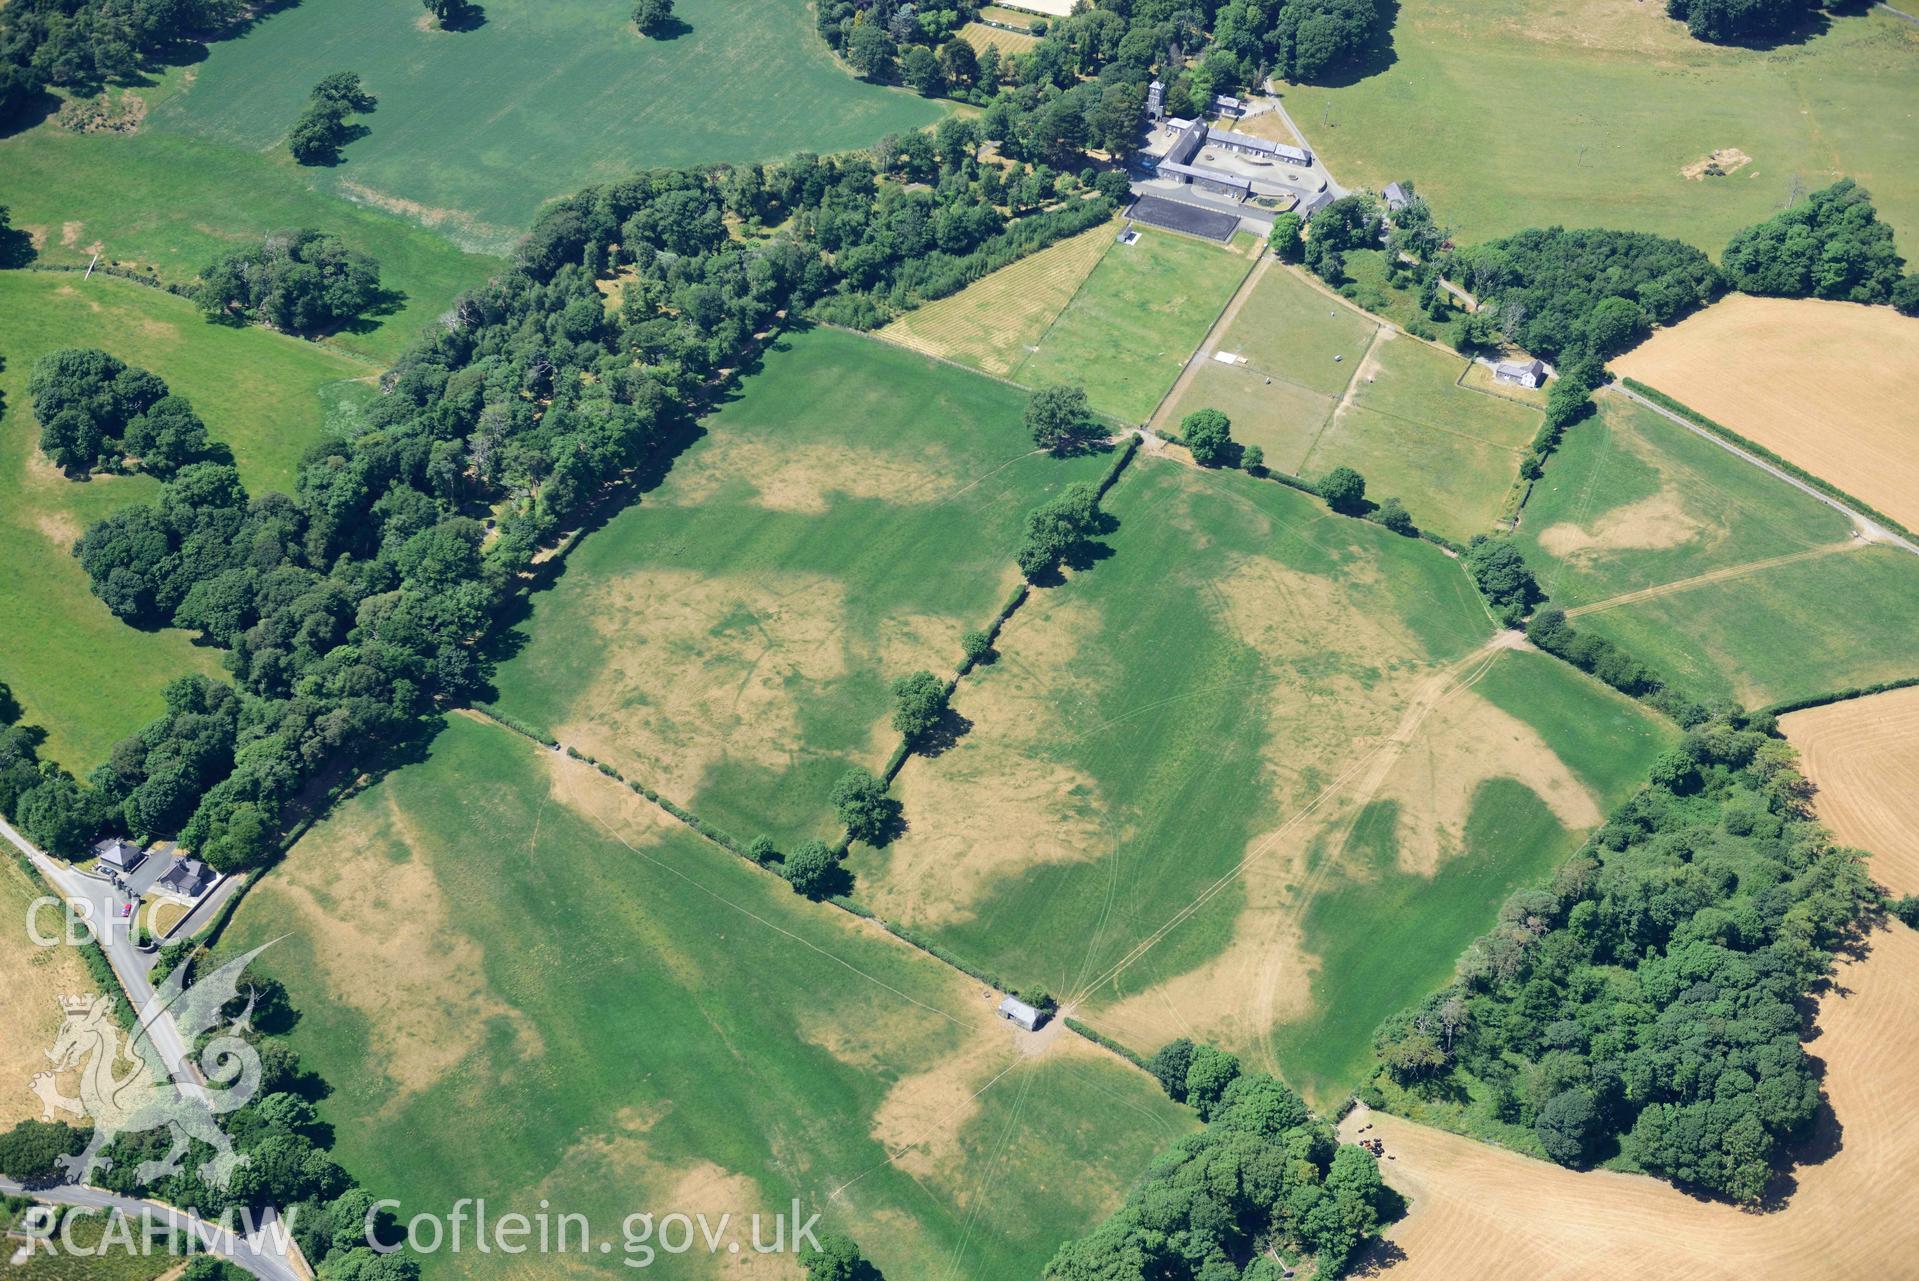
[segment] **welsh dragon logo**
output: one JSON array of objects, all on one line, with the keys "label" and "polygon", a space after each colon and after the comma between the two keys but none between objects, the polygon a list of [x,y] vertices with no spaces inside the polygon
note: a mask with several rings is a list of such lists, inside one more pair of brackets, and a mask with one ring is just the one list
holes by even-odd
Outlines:
[{"label": "welsh dragon logo", "polygon": [[[113,1164],[103,1153],[118,1136],[165,1129],[171,1133],[171,1149],[161,1158],[141,1163],[135,1175],[142,1185],[178,1172],[193,1139],[214,1150],[196,1172],[209,1185],[223,1190],[246,1157],[236,1153],[216,1118],[246,1105],[258,1091],[262,1071],[257,1049],[244,1038],[254,1003],[251,993],[237,1017],[224,1014],[241,997],[240,982],[244,969],[270,943],[223,964],[189,985],[185,966],[173,971],[129,1034],[114,1020],[110,996],[61,997],[65,1018],[52,1048],[45,1053],[53,1067],[33,1077],[29,1086],[42,1100],[44,1120],[53,1120],[60,1112],[94,1122],[90,1142],[80,1154],[60,1158],[68,1179],[82,1183]],[[196,1077],[190,1068],[197,1044],[198,1079],[176,1079],[161,1048],[177,1031],[185,1077]],[[59,1087],[57,1076],[79,1070],[79,1097],[69,1097]]]}]

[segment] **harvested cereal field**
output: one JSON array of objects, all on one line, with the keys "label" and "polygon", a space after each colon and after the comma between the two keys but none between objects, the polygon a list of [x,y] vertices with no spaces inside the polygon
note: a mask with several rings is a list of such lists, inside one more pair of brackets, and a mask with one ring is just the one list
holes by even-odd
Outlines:
[{"label": "harvested cereal field", "polygon": [[[30,874],[9,844],[0,859],[0,1129],[43,1114],[41,1101],[28,1086],[31,1078],[49,1067],[45,1052],[51,1048],[62,1021],[60,997],[93,995],[98,990],[80,956],[68,945],[41,947],[29,936],[29,907],[48,892],[37,876]],[[46,937],[59,937],[65,925],[62,909],[53,906],[38,913],[32,925]],[[60,1080],[64,1092],[74,1094],[74,1081]]]},{"label": "harvested cereal field", "polygon": [[1781,729],[1801,754],[1801,767],[1817,789],[1813,806],[1839,842],[1867,851],[1872,877],[1898,895],[1919,894],[1919,687],[1910,687],[1794,712],[1781,718]]},{"label": "harvested cereal field", "polygon": [[1890,309],[1812,299],[1780,299],[1734,295],[1654,336],[1613,363],[1615,369],[1655,388],[1910,527],[1919,527],[1919,339],[1919,321]]},{"label": "harvested cereal field", "polygon": [[1870,935],[1866,958],[1841,960],[1834,987],[1819,1001],[1815,1036],[1807,1050],[1825,1064],[1823,1083],[1841,1143],[1794,1169],[1791,1196],[1783,1207],[1761,1214],[1694,1198],[1647,1177],[1603,1171],[1579,1173],[1359,1107],[1344,1119],[1341,1134],[1350,1137],[1367,1124],[1387,1148],[1386,1180],[1412,1202],[1406,1218],[1385,1230],[1394,1260],[1383,1274],[1412,1281],[1458,1281],[1489,1276],[1537,1276],[1596,1281],[1638,1272],[1683,1281],[1790,1281],[1811,1276],[1878,1276],[1919,1252],[1919,1222],[1907,1211],[1905,1182],[1886,1173],[1911,1169],[1919,1156],[1919,1116],[1903,1104],[1919,1084],[1919,933],[1897,925]]}]

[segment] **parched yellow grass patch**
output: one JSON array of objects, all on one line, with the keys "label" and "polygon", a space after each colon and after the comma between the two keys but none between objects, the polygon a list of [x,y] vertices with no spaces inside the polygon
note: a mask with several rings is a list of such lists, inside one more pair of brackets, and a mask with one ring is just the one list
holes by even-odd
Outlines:
[{"label": "parched yellow grass patch", "polygon": [[1003,377],[1011,374],[1053,323],[1114,242],[1114,224],[1107,223],[1061,241],[985,277],[957,293],[911,311],[879,330],[877,336],[927,354],[952,360]]},{"label": "parched yellow grass patch", "polygon": [[1384,1233],[1401,1254],[1386,1274],[1398,1281],[1472,1281],[1486,1277],[1551,1277],[1558,1281],[1608,1281],[1621,1276],[1661,1277],[1665,1281],[1796,1281],[1811,1277],[1887,1277],[1904,1274],[1919,1252],[1919,1218],[1911,1214],[1907,1172],[1919,1161],[1919,1114],[1907,1104],[1919,1087],[1919,933],[1895,926],[1872,935],[1868,957],[1840,963],[1834,991],[1822,1000],[1810,1052],[1826,1064],[1823,1086],[1842,1130],[1840,1151],[1822,1162],[1795,1169],[1796,1189],[1783,1210],[1761,1215],[1693,1198],[1648,1177],[1602,1171],[1578,1173],[1360,1107],[1342,1122],[1345,1138],[1369,1123],[1392,1159],[1382,1167],[1387,1180],[1412,1202],[1408,1215]]},{"label": "parched yellow grass patch", "polygon": [[[28,1086],[32,1076],[49,1068],[45,1055],[62,1023],[60,996],[95,994],[98,989],[77,953],[67,946],[38,947],[27,934],[28,905],[48,891],[19,867],[10,852],[0,863],[0,1129],[42,1114],[42,1104]],[[48,909],[39,914],[39,929],[46,935],[59,934],[65,922],[61,910]],[[74,1094],[73,1081],[63,1081],[65,1093]]]},{"label": "parched yellow grass patch", "polygon": [[1659,390],[1912,527],[1919,524],[1919,338],[1919,319],[1902,316],[1888,307],[1735,295],[1665,330],[1613,363],[1616,369]]},{"label": "parched yellow grass patch", "polygon": [[[780,571],[716,578],[696,570],[640,569],[595,583],[592,616],[608,642],[604,668],[554,730],[561,741],[620,766],[670,797],[693,797],[710,771],[729,759],[781,771],[792,767],[809,751],[801,717],[804,697],[859,670],[910,671],[928,654],[956,652],[962,625],[957,621],[904,613],[892,615],[879,630],[852,626],[845,584],[834,578]],[[884,708],[877,708],[870,767],[878,769],[893,741],[883,730]]]},{"label": "parched yellow grass patch", "polygon": [[1781,718],[1781,728],[1800,753],[1803,770],[1819,790],[1813,802],[1818,815],[1841,843],[1868,851],[1871,875],[1898,895],[1919,893],[1919,686],[1795,712]]},{"label": "parched yellow grass patch", "polygon": [[[314,857],[290,860],[256,890],[273,911],[304,922],[301,934],[311,942],[320,978],[337,999],[363,1013],[397,1101],[437,1083],[485,1043],[491,1022],[502,1019],[515,1035],[522,1056],[540,1054],[539,1035],[529,1020],[497,995],[486,977],[481,946],[452,927],[454,908],[425,854],[434,843],[387,791],[384,807],[344,810],[305,838],[323,847]],[[405,851],[409,856],[396,862],[387,851]]]}]

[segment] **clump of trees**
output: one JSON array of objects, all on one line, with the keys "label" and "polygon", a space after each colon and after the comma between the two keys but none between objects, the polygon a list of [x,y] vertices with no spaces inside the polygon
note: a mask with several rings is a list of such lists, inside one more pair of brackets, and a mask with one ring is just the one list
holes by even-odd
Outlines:
[{"label": "clump of trees", "polygon": [[88,1143],[88,1133],[59,1120],[49,1122],[36,1119],[25,1119],[0,1134],[0,1175],[22,1185],[59,1180],[62,1173],[61,1158],[78,1155]]},{"label": "clump of trees", "polygon": [[1479,534],[1471,539],[1462,557],[1463,562],[1500,623],[1507,627],[1517,626],[1535,604],[1545,598],[1518,548],[1510,540]]},{"label": "clump of trees", "polygon": [[1066,454],[1085,448],[1097,435],[1097,424],[1084,389],[1076,386],[1054,386],[1037,389],[1032,395],[1024,412],[1024,421],[1036,444],[1056,454]]},{"label": "clump of trees", "polygon": [[[456,30],[471,23],[477,6],[471,4],[469,0],[422,0],[423,6],[442,30]],[[670,10],[670,0],[662,0],[668,4]]]},{"label": "clump of trees", "polygon": [[1834,847],[1809,811],[1810,790],[1769,718],[1731,715],[1697,725],[1655,771],[1655,781],[1614,813],[1589,845],[1546,888],[1518,891],[1501,909],[1498,926],[1468,948],[1455,983],[1382,1027],[1377,1043],[1387,1074],[1403,1089],[1451,1096],[1465,1073],[1476,1082],[1474,1113],[1531,1131],[1544,1154],[1567,1165],[1588,1164],[1617,1154],[1682,1186],[1749,1203],[1761,1197],[1787,1144],[1807,1132],[1819,1102],[1818,1082],[1804,1049],[1801,1004],[1876,893],[1855,853]]},{"label": "clump of trees", "polygon": [[1576,631],[1567,621],[1563,610],[1554,607],[1539,610],[1526,624],[1526,637],[1540,649],[1559,657],[1627,695],[1641,699],[1669,715],[1682,726],[1694,726],[1710,718],[1711,710],[1667,685],[1657,672],[1604,637]]},{"label": "clump of trees", "polygon": [[1904,261],[1895,249],[1893,230],[1879,219],[1867,191],[1846,178],[1759,224],[1744,229],[1731,238],[1721,264],[1733,287],[1750,294],[1789,297],[1813,297],[1863,303],[1889,303],[1901,284]]},{"label": "clump of trees", "polygon": [[900,805],[888,795],[884,783],[864,768],[854,767],[845,772],[836,782],[829,798],[837,816],[852,838],[876,844],[885,840],[899,821]]},{"label": "clump of trees", "polygon": [[1264,1251],[1275,1248],[1314,1254],[1317,1276],[1338,1277],[1377,1228],[1386,1197],[1376,1159],[1355,1145],[1338,1143],[1331,1125],[1314,1118],[1295,1093],[1271,1075],[1243,1072],[1234,1055],[1182,1039],[1161,1050],[1148,1065],[1173,1098],[1192,1104],[1208,1125],[1159,1158],[1116,1213],[1087,1236],[1060,1249],[1042,1274],[1050,1281],[1113,1281],[1118,1278],[1278,1278]]},{"label": "clump of trees", "polygon": [[353,115],[371,113],[378,106],[376,97],[363,89],[358,73],[344,71],[331,74],[317,83],[311,93],[308,107],[289,133],[288,144],[293,158],[302,165],[329,165],[337,163],[341,146],[366,133],[365,127],[352,122]]},{"label": "clump of trees", "polygon": [[801,1251],[799,1261],[808,1281],[886,1281],[878,1268],[865,1259],[857,1244],[850,1238],[840,1234],[829,1233],[819,1238],[818,1248]]},{"label": "clump of trees", "polygon": [[28,381],[28,393],[41,428],[40,447],[49,459],[70,473],[134,464],[150,474],[166,477],[210,452],[206,428],[185,397],[171,394],[161,378],[98,349],[65,348],[44,354],[35,362]]},{"label": "clump of trees", "polygon": [[1234,445],[1230,435],[1230,419],[1222,412],[1208,407],[1186,415],[1182,420],[1180,430],[1181,437],[1195,460],[1203,466],[1221,466],[1231,461],[1234,453]]},{"label": "clump of trees", "polygon": [[1072,482],[1060,494],[1029,513],[1025,533],[1015,558],[1028,581],[1038,581],[1054,573],[1063,561],[1069,561],[1082,551],[1101,526],[1098,492],[1095,487],[1085,482]]},{"label": "clump of trees", "polygon": [[1353,250],[1378,248],[1381,219],[1378,203],[1368,194],[1361,191],[1335,200],[1314,215],[1304,247],[1303,260],[1308,268],[1328,282],[1336,283],[1344,277],[1344,254]]},{"label": "clump of trees", "polygon": [[1304,220],[1297,212],[1285,211],[1275,215],[1268,239],[1269,247],[1280,261],[1288,263],[1300,263],[1303,259],[1305,247],[1303,238]]},{"label": "clump of trees", "polygon": [[893,728],[911,744],[922,739],[938,726],[948,711],[949,688],[946,683],[929,671],[921,670],[899,679],[891,688],[896,702],[892,718]]},{"label": "clump of trees", "polygon": [[381,297],[377,261],[349,249],[341,239],[309,228],[272,233],[256,245],[228,252],[202,270],[194,297],[211,318],[236,317],[265,324],[283,331],[307,336],[328,332],[360,316]]},{"label": "clump of trees", "polygon": [[818,839],[810,839],[785,855],[780,870],[798,894],[814,899],[826,898],[842,890],[848,880],[843,865],[843,855]]},{"label": "clump of trees", "polygon": [[1715,43],[1734,43],[1787,33],[1802,25],[1815,13],[1825,7],[1825,0],[1666,0],[1667,16],[1684,21],[1694,38]]},{"label": "clump of trees", "polygon": [[1676,240],[1643,233],[1555,228],[1528,230],[1459,251],[1450,262],[1448,275],[1465,283],[1481,304],[1471,319],[1483,327],[1494,325],[1523,348],[1560,364],[1586,358],[1602,360],[1635,345],[1654,324],[1669,324],[1722,294],[1725,280],[1703,252]]}]

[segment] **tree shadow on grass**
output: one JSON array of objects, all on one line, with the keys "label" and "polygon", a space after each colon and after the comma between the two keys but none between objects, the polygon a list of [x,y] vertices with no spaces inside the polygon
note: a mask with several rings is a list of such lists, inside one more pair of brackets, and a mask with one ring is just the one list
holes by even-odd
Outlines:
[{"label": "tree shadow on grass", "polygon": [[677,16],[673,16],[655,25],[653,29],[640,32],[646,39],[660,41],[673,41],[693,32],[692,26]]},{"label": "tree shadow on grass", "polygon": [[935,759],[952,749],[974,726],[973,722],[955,709],[948,706],[934,726],[916,739],[912,747],[916,753],[930,759]]}]

